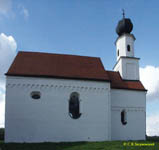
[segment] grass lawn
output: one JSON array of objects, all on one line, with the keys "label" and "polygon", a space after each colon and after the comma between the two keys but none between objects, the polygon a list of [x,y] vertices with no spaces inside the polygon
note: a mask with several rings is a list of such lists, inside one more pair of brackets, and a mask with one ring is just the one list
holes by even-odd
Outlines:
[{"label": "grass lawn", "polygon": [[[98,142],[84,142],[66,143],[37,143],[31,144],[25,143],[21,144],[17,143],[8,143],[6,144],[2,141],[0,141],[0,150],[159,150],[159,138],[150,138],[146,141],[116,141]],[[147,146],[145,145],[149,143],[154,144],[154,146]],[[138,146],[131,146],[131,144],[138,144]],[[139,145],[141,144],[144,144],[144,146]]]}]

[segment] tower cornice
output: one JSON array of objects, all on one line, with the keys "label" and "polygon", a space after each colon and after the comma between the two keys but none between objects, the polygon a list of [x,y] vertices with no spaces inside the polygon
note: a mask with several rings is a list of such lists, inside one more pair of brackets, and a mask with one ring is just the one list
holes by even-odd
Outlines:
[{"label": "tower cornice", "polygon": [[120,60],[121,59],[135,59],[140,60],[140,58],[136,57],[132,57],[124,56],[120,56],[120,57],[114,66],[113,69],[114,71],[114,69]]},{"label": "tower cornice", "polygon": [[116,46],[117,41],[123,37],[126,36],[132,37],[134,40],[135,42],[136,39],[134,35],[133,34],[125,33],[120,36],[118,36],[118,37],[114,43]]}]

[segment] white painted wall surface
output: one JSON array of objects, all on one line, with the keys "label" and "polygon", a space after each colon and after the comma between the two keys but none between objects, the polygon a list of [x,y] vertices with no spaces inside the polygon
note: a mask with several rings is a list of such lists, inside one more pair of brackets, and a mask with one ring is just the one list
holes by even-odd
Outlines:
[{"label": "white painted wall surface", "polygon": [[139,59],[126,57],[121,57],[118,62],[114,68],[114,71],[119,71],[122,78],[122,79],[129,80],[140,80],[139,75]]},{"label": "white painted wall surface", "polygon": [[[21,77],[9,77],[8,75],[6,86],[6,102],[5,125],[5,142],[45,142],[52,141],[50,142],[73,141],[100,141],[111,140],[111,131],[110,88],[110,83],[106,82],[75,80],[57,79],[43,78]],[[71,118],[68,114],[68,102],[70,94],[75,91],[79,93],[81,102],[80,107],[82,114],[80,118],[75,120]],[[41,91],[41,100],[33,100],[30,96],[31,91]]]},{"label": "white painted wall surface", "polygon": [[119,72],[122,78],[122,70],[123,72],[122,68],[123,70],[122,65],[122,60],[120,58],[117,63],[115,65],[113,70],[115,71],[119,71]]},{"label": "white painted wall surface", "polygon": [[[133,36],[132,35],[128,36],[126,34],[125,39],[125,48],[126,56],[133,57],[135,56],[134,51],[134,42],[135,40]],[[127,45],[130,45],[130,51],[127,51]]]},{"label": "white painted wall surface", "polygon": [[[112,136],[111,134],[112,140],[145,140],[146,130],[146,92],[140,91],[123,90],[117,89],[112,89],[111,92],[111,112],[112,118],[111,123],[112,127],[111,130]],[[125,125],[124,126],[121,122],[121,112],[124,108],[127,112],[127,124]]]},{"label": "white painted wall surface", "polygon": [[[134,57],[134,43],[135,39],[134,39],[133,35],[129,34],[123,34],[122,36],[118,37],[118,38],[116,42],[116,55],[117,53],[118,54],[117,50],[118,51],[119,49],[119,57],[118,55],[117,56],[117,60],[122,56]],[[127,45],[130,45],[130,51],[127,51]]]},{"label": "white painted wall surface", "polygon": [[122,78],[128,80],[140,80],[139,75],[139,59],[127,58],[121,58],[122,60],[121,65],[122,63]]}]

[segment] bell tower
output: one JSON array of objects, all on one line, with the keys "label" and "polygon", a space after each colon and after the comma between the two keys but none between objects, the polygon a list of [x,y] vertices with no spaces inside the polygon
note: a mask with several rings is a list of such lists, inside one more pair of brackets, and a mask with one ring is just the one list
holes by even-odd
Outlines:
[{"label": "bell tower", "polygon": [[116,48],[117,61],[113,69],[115,71],[119,71],[120,74],[123,80],[139,80],[139,58],[136,58],[134,52],[134,46],[135,38],[133,34],[131,34],[131,32],[133,29],[133,25],[130,19],[129,18],[125,18],[125,14],[123,10],[123,16],[122,20],[119,21],[117,26],[116,28],[116,32],[118,35],[118,36],[115,42]]}]

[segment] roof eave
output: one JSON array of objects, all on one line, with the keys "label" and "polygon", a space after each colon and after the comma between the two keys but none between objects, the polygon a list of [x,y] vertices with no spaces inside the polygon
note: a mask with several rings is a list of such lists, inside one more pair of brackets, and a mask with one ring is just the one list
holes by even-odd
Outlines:
[{"label": "roof eave", "polygon": [[129,88],[125,88],[115,87],[111,87],[111,89],[116,89],[127,90],[140,91],[147,92],[149,90],[143,89],[139,89]]},{"label": "roof eave", "polygon": [[42,75],[30,75],[20,74],[22,75],[16,74],[11,74],[7,73],[4,75],[8,76],[19,77],[30,77],[45,78],[51,78],[62,79],[66,79],[81,80],[95,81],[110,82],[110,80],[106,79],[100,79],[94,78],[90,78],[82,77],[84,78],[76,77],[71,77],[57,76]]}]

